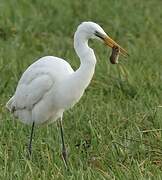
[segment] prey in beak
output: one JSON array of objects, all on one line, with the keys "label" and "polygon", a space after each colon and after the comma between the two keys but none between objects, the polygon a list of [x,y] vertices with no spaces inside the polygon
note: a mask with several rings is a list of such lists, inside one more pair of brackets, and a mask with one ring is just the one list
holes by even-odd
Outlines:
[{"label": "prey in beak", "polygon": [[113,64],[117,64],[118,62],[119,54],[120,52],[120,48],[118,46],[114,46],[112,49],[112,53],[110,57],[110,62]]},{"label": "prey in beak", "polygon": [[98,38],[102,39],[103,42],[108,46],[112,48],[112,53],[110,57],[110,60],[112,64],[114,64],[118,63],[118,60],[119,54],[123,55],[125,57],[129,56],[129,55],[125,49],[123,48],[112,39],[107,35],[103,34],[100,33],[96,31],[95,34]]}]

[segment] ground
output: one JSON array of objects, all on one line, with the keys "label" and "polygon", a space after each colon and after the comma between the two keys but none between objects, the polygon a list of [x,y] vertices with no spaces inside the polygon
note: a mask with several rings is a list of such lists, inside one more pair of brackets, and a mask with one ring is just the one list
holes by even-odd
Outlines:
[{"label": "ground", "polygon": [[[11,179],[25,180],[32,179],[55,179],[88,180],[97,179],[162,179],[162,108],[158,107],[162,104],[162,11],[162,2],[159,0],[136,0],[132,1],[128,0],[94,0],[90,1],[84,0],[80,1],[64,0],[1,0],[0,5],[0,179],[4,180]],[[109,61],[111,50],[106,47],[102,43],[95,41],[90,42],[90,46],[94,48],[97,59],[97,64],[95,74],[91,83],[80,102],[72,109],[65,113],[63,122],[65,134],[65,138],[68,149],[69,157],[70,171],[66,171],[60,155],[60,134],[56,124],[40,127],[35,129],[32,158],[28,160],[27,153],[27,145],[31,127],[23,124],[15,120],[5,108],[5,104],[14,92],[18,81],[23,71],[33,62],[40,57],[47,55],[53,55],[67,59],[74,69],[79,68],[79,60],[73,49],[73,36],[77,26],[83,21],[89,20],[94,21],[101,25],[110,36],[128,50],[130,55],[127,59],[120,57],[118,65],[112,65]]]}]

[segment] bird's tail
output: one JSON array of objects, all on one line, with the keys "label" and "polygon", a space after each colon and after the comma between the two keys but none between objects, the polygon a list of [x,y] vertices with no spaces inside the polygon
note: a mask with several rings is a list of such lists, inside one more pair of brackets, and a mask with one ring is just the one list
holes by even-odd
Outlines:
[{"label": "bird's tail", "polygon": [[6,108],[11,112],[14,112],[15,107],[14,104],[14,95],[13,98],[12,96],[6,104]]}]

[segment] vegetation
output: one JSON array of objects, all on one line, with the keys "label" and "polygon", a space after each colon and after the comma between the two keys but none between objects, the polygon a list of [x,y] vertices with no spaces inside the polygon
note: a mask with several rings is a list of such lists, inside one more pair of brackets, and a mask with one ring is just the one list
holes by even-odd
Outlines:
[{"label": "vegetation", "polygon": [[[161,0],[136,0],[132,1],[128,0],[93,0],[89,1],[85,0],[80,1],[64,0],[1,0],[0,3],[0,179],[5,180],[14,179],[18,180],[39,179],[43,180],[54,179],[88,180],[97,179],[162,179],[162,109],[158,106],[162,104],[162,21]],[[56,124],[36,128],[33,144],[33,152],[31,160],[27,158],[27,145],[31,127],[23,124],[15,120],[5,108],[5,104],[9,98],[14,92],[19,79],[24,70],[33,62],[40,57],[48,55],[53,55],[67,59],[74,69],[79,68],[79,60],[73,49],[73,35],[78,25],[83,21],[90,21],[98,22],[109,35],[127,49],[130,55],[127,59],[120,57],[120,64],[116,65],[110,65],[109,60],[111,50],[98,41],[93,41],[89,43],[94,49],[98,60],[95,75],[89,87],[81,100],[75,107],[64,114],[64,127],[66,143],[68,147],[69,155],[70,172],[66,171],[60,155],[60,134]]]}]

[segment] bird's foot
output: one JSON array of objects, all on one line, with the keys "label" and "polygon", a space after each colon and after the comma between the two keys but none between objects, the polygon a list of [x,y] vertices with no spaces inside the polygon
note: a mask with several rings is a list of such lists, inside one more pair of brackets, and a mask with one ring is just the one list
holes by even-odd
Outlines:
[{"label": "bird's foot", "polygon": [[30,159],[32,154],[32,149],[30,145],[28,147],[28,153]]},{"label": "bird's foot", "polygon": [[31,150],[31,147],[28,148],[29,153],[30,157],[32,152]]},{"label": "bird's foot", "polygon": [[68,169],[67,157],[67,152],[66,148],[63,148],[62,151],[62,156],[65,166],[68,171],[69,167]]}]

